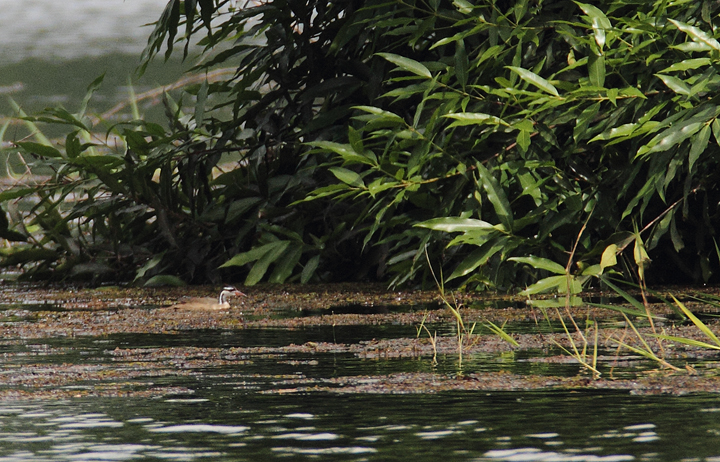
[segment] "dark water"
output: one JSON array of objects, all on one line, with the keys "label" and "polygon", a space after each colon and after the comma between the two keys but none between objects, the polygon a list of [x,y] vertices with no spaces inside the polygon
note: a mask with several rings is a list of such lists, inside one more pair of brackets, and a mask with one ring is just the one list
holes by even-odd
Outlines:
[{"label": "dark water", "polygon": [[[149,398],[137,397],[91,398],[0,401],[0,461],[216,460],[221,461],[296,460],[353,461],[375,460],[390,461],[486,460],[537,461],[720,460],[720,397],[714,395],[664,396],[635,396],[625,392],[592,391],[496,392],[454,392],[398,395],[333,393],[326,391],[297,391],[295,377],[305,384],[322,384],[325,378],[408,372],[452,373],[455,362],[451,356],[441,358],[438,368],[431,367],[429,358],[364,360],[349,354],[245,354],[226,364],[191,368],[190,374],[181,374],[185,366],[176,366],[177,375],[150,376],[132,379],[138,386],[181,387],[193,391]],[[338,335],[347,342],[405,335],[412,325],[386,329],[370,326],[346,328],[270,329],[188,332],[178,335],[115,335],[104,337],[41,339],[10,342],[0,349],[0,361],[6,374],[21,365],[100,364],[116,361],[118,367],[133,367],[133,359],[112,359],[112,352],[117,349],[222,348],[300,344],[307,341],[324,342]],[[517,356],[466,356],[465,370],[475,372],[503,368],[519,372],[525,367]],[[560,365],[550,373],[577,373],[577,366]],[[65,388],[81,390],[96,386],[96,382],[61,385]]]},{"label": "dark water", "polygon": [[720,454],[718,403],[716,396],[668,397],[636,397],[621,393],[524,392],[512,393],[460,393],[429,395],[346,395],[319,393],[292,395],[267,395],[248,389],[246,381],[228,382],[199,381],[195,397],[152,399],[84,399],[54,402],[5,402],[0,405],[0,460],[215,460],[231,461],[284,460],[378,460],[391,461],[486,460],[531,461],[715,460]]}]

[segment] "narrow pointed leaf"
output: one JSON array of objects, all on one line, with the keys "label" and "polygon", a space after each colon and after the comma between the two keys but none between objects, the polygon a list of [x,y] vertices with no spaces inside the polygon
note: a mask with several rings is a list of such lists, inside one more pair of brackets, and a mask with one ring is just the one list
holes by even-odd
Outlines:
[{"label": "narrow pointed leaf", "polygon": [[422,77],[433,78],[428,68],[421,63],[412,59],[404,57],[391,53],[379,53],[377,54],[390,62],[405,70]]},{"label": "narrow pointed leaf", "polygon": [[527,257],[514,257],[508,258],[508,260],[517,262],[527,264],[533,267],[533,268],[546,270],[555,273],[564,275],[566,272],[565,268],[561,265],[551,260],[545,258],[533,256],[529,256]]},{"label": "narrow pointed leaf", "polygon": [[530,71],[520,67],[512,66],[507,66],[507,68],[518,74],[519,77],[525,81],[535,86],[540,89],[557,97],[559,96],[558,90],[549,82],[543,78],[536,74]]},{"label": "narrow pointed leaf", "polygon": [[478,162],[476,164],[480,182],[494,208],[497,215],[500,221],[507,231],[511,231],[513,226],[513,213],[508,199],[503,189],[497,181],[484,165]]},{"label": "narrow pointed leaf", "polygon": [[610,30],[612,26],[606,15],[598,8],[592,5],[576,2],[575,2],[590,19],[595,39],[596,42],[601,49],[605,46],[606,38],[606,31]]},{"label": "narrow pointed leaf", "polygon": [[691,90],[689,86],[682,80],[676,77],[668,75],[658,74],[654,74],[663,81],[664,84],[674,92],[678,94],[686,95],[686,96],[691,94]]},{"label": "narrow pointed leaf", "polygon": [[442,116],[448,118],[455,120],[449,127],[472,125],[488,124],[509,126],[509,124],[500,118],[492,115],[481,113],[449,113]]},{"label": "narrow pointed leaf", "polygon": [[715,39],[702,30],[694,26],[689,25],[682,22],[671,19],[668,20],[683,32],[689,35],[693,41],[709,47],[720,52],[720,43]]},{"label": "narrow pointed leaf", "polygon": [[428,228],[434,230],[448,232],[467,232],[475,230],[497,231],[496,227],[490,223],[481,220],[475,219],[455,217],[448,217],[444,218],[439,218],[428,220],[414,225],[418,227]]},{"label": "narrow pointed leaf", "polygon": [[696,326],[702,332],[717,345],[720,346],[720,340],[709,328],[706,324],[705,324],[690,311],[683,303],[678,300],[675,296],[671,295],[671,296],[676,304],[681,310]]},{"label": "narrow pointed leaf", "polygon": [[339,167],[331,167],[329,169],[334,176],[338,179],[344,183],[349,185],[353,187],[363,188],[364,190],[365,185],[360,175],[353,171],[345,168]]}]

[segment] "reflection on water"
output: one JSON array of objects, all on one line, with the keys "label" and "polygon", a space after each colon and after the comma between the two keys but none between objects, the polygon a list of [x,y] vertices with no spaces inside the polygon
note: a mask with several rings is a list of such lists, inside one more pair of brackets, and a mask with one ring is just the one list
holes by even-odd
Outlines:
[{"label": "reflection on water", "polygon": [[[311,394],[287,396],[246,393],[242,390],[204,399],[127,400],[117,399],[80,400],[51,403],[3,403],[0,407],[0,460],[34,461],[155,459],[162,460],[268,460],[278,458],[294,460],[341,460],[426,461],[449,460],[520,461],[601,461],[707,459],[720,456],[720,445],[716,437],[720,428],[713,412],[716,398],[636,397],[614,393],[588,395],[568,392],[538,393],[473,393],[427,396],[354,396]],[[692,422],[692,430],[682,426]]]}]

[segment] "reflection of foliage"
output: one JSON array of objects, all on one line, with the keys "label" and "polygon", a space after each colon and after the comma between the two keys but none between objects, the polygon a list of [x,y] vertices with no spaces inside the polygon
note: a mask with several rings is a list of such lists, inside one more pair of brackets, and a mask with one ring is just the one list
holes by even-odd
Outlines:
[{"label": "reflection of foliage", "polygon": [[[449,269],[450,278],[475,287],[507,288],[546,274],[548,268],[566,281],[588,279],[605,248],[641,243],[642,251],[666,253],[690,279],[710,279],[714,229],[718,220],[717,155],[720,132],[717,66],[720,46],[712,31],[718,8],[713,2],[596,2],[596,6],[563,0],[538,2],[384,1],[319,2],[312,0],[271,1],[234,8],[235,1],[171,1],[155,27],[144,57],[146,62],[165,45],[170,54],[179,31],[187,41],[200,34],[204,61],[196,71],[229,65],[237,71],[231,76],[187,88],[197,104],[188,111],[166,99],[169,128],[141,122],[113,127],[109,132],[120,139],[120,152],[100,151],[81,137],[92,128],[55,109],[35,122],[62,121],[75,128],[60,151],[41,143],[18,142],[20,149],[56,163],[54,179],[39,189],[32,222],[39,234],[27,247],[56,251],[58,260],[73,265],[100,261],[128,264],[124,274],[174,273],[193,281],[219,278],[223,270],[247,273],[247,282],[367,277],[369,269],[396,284],[431,280],[423,252]],[[573,254],[580,269],[554,267],[551,262],[566,261],[582,223],[588,224]],[[78,199],[66,213],[59,205],[72,192]],[[521,275],[515,264],[530,264],[538,274]],[[23,194],[7,191],[0,199],[9,201]],[[450,242],[441,232],[458,234]],[[105,244],[104,254],[92,246]]]}]

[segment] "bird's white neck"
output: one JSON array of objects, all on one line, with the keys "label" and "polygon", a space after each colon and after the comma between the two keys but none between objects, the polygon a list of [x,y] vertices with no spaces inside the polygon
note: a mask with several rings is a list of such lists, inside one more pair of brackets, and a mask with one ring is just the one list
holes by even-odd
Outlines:
[{"label": "bird's white neck", "polygon": [[223,305],[228,304],[227,297],[228,295],[232,293],[232,292],[227,290],[223,290],[219,295],[218,302],[219,305]]}]

